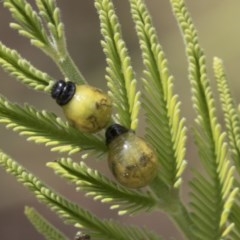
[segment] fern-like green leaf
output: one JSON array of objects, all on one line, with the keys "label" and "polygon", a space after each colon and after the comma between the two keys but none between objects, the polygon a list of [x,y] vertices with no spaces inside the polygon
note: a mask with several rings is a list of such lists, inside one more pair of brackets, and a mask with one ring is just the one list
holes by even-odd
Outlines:
[{"label": "fern-like green leaf", "polygon": [[37,211],[34,208],[30,207],[25,207],[25,211],[24,212],[27,217],[32,224],[39,233],[43,235],[46,240],[68,240],[68,238],[61,232],[57,229],[46,219]]},{"label": "fern-like green leaf", "polygon": [[86,84],[86,81],[69,54],[67,49],[66,38],[64,29],[64,25],[61,19],[60,9],[57,7],[56,0],[36,0],[36,3],[39,9],[40,14],[46,23],[49,33],[50,33],[49,38],[51,41],[51,45],[54,52],[54,60],[62,72],[68,80],[81,84]]},{"label": "fern-like green leaf", "polygon": [[234,167],[230,167],[230,162],[228,156],[227,144],[225,142],[225,133],[222,132],[216,116],[216,109],[212,92],[206,70],[205,56],[203,51],[199,46],[197,34],[191,19],[184,4],[184,0],[171,0],[173,10],[182,31],[187,49],[187,53],[189,64],[189,77],[192,85],[193,97],[193,102],[197,115],[196,122],[199,127],[195,129],[196,133],[196,140],[199,150],[200,157],[208,174],[208,178],[197,173],[191,183],[192,189],[192,196],[191,200],[192,212],[192,217],[194,225],[194,233],[198,239],[208,240],[225,238],[232,228],[231,220],[229,222],[229,214],[232,204],[228,204],[233,201],[239,189],[233,187],[234,174],[233,176]]},{"label": "fern-like green leaf", "polygon": [[61,46],[59,49],[59,50],[67,48],[66,47],[64,29],[64,25],[61,20],[60,11],[58,7],[56,5],[56,1],[54,0],[36,0],[36,3],[39,9],[40,13],[40,14],[47,24],[48,29],[52,36],[53,40],[55,40],[56,44],[59,45],[61,41],[62,48]]},{"label": "fern-like green leaf", "polygon": [[229,142],[230,147],[234,161],[239,173],[240,173],[240,120],[235,103],[234,103],[229,87],[227,83],[227,79],[226,75],[224,71],[224,67],[222,62],[219,58],[215,58],[214,61],[214,66],[213,64],[214,69],[215,77],[217,81],[218,91],[219,91],[222,108],[224,115],[225,124],[227,129],[227,134]]},{"label": "fern-like green leaf", "polygon": [[231,230],[230,234],[229,239],[233,240],[237,240],[240,239],[240,217],[239,219],[240,213],[240,207],[239,194],[238,196],[238,200],[234,202],[231,213],[230,212],[230,217],[233,223],[234,223],[233,230],[232,232]]},{"label": "fern-like green leaf", "polygon": [[119,212],[120,215],[127,214],[131,214],[142,211],[146,212],[151,210],[152,208],[156,207],[157,203],[153,196],[151,196],[147,193],[139,191],[132,191],[125,188],[108,179],[102,175],[97,171],[87,167],[87,165],[83,162],[78,163],[74,162],[69,158],[65,159],[61,159],[56,162],[49,162],[48,165],[50,167],[59,175],[70,181],[76,185],[76,189],[85,191],[87,196],[92,196],[95,200],[99,200],[104,203],[111,203],[111,209],[120,209]]},{"label": "fern-like green leaf", "polygon": [[27,1],[23,0],[4,0],[4,6],[9,9],[9,10],[12,14],[12,16],[18,23],[12,23],[11,25],[14,29],[18,30],[19,34],[23,35],[31,40],[33,44],[40,46],[46,50],[44,51],[50,51],[51,53],[51,49],[48,47],[52,44],[50,44],[48,36],[41,19],[38,15],[36,11],[34,11],[32,7]]},{"label": "fern-like green leaf", "polygon": [[3,69],[22,83],[36,90],[45,91],[49,91],[49,87],[51,86],[51,82],[53,82],[53,79],[45,73],[40,71],[31,65],[28,61],[21,57],[19,53],[15,50],[13,50],[7,47],[2,43],[0,43],[0,64]]},{"label": "fern-like green leaf", "polygon": [[86,82],[84,78],[72,59],[69,54],[66,45],[64,26],[61,21],[60,12],[56,5],[56,0],[40,0],[36,1],[40,14],[38,14],[26,0],[4,0],[4,6],[8,8],[16,22],[11,24],[11,27],[15,29],[22,35],[30,39],[31,43],[42,50],[47,55],[51,57],[57,65],[65,77],[67,79],[80,84],[85,84]]},{"label": "fern-like green leaf", "polygon": [[0,97],[0,123],[4,124],[9,128],[20,133],[20,135],[23,135],[27,136],[27,139],[32,141],[50,146],[52,151],[65,152],[72,154],[80,151],[81,150],[91,150],[93,153],[102,154],[106,151],[106,147],[104,141],[99,137],[95,135],[85,134],[80,132],[63,121],[54,114],[46,111],[38,111],[34,108],[26,104],[24,107],[11,103],[3,97]]},{"label": "fern-like green leaf", "polygon": [[109,220],[103,220],[96,217],[92,214],[84,209],[80,208],[78,205],[59,195],[53,191],[37,178],[27,171],[21,166],[4,153],[0,151],[0,165],[4,167],[7,171],[13,175],[24,185],[31,191],[35,194],[35,195],[41,202],[45,204],[68,223],[74,225],[75,227],[88,229],[87,230],[94,239],[115,240],[135,240],[144,239],[155,240],[159,240],[160,238],[151,232],[144,229],[130,226],[123,226],[116,222]]},{"label": "fern-like green leaf", "polygon": [[95,5],[99,14],[101,25],[101,32],[104,38],[102,42],[103,49],[105,54],[106,54],[108,66],[106,70],[107,72],[107,76],[108,86],[110,90],[110,95],[112,98],[115,106],[117,110],[116,121],[128,128],[135,130],[138,124],[138,114],[140,106],[139,97],[141,92],[136,92],[136,81],[134,73],[131,65],[130,60],[125,43],[122,38],[120,27],[112,2],[109,0],[95,0]]},{"label": "fern-like green leaf", "polygon": [[161,177],[167,185],[176,187],[177,188],[180,186],[182,173],[186,166],[185,155],[186,150],[185,146],[186,140],[186,133],[185,120],[180,115],[180,103],[178,99],[178,96],[173,93],[173,78],[169,73],[166,59],[159,43],[156,31],[154,27],[149,13],[145,5],[142,0],[130,0],[131,6],[131,12],[134,19],[142,53],[143,60],[145,67],[144,74],[145,72],[144,86],[145,90],[143,98],[143,105],[146,115],[147,126],[146,133],[146,137],[156,150],[161,164]]},{"label": "fern-like green leaf", "polygon": [[[199,174],[195,174],[195,178],[191,182],[191,190],[192,188],[191,197],[191,204],[193,211],[191,214],[194,224],[193,229],[197,239],[203,239],[203,235],[207,239],[218,239],[221,237],[225,237],[231,232],[234,223],[233,218],[229,217],[230,212],[231,214],[233,204],[236,199],[238,191],[238,188],[234,188],[222,201],[215,201],[222,197],[217,191],[213,191],[213,186],[212,182]],[[233,181],[232,177],[230,181],[226,181],[229,182]],[[228,187],[232,187],[230,183]],[[218,232],[215,228],[219,228]],[[220,208],[220,211],[215,210]]]}]

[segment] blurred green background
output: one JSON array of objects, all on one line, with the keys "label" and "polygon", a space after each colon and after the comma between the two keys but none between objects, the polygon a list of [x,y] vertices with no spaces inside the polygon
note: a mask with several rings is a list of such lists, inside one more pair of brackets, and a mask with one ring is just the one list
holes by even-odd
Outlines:
[{"label": "blurred green background", "polygon": [[[199,34],[200,42],[207,56],[209,75],[211,79],[211,84],[215,86],[212,70],[212,58],[216,56],[223,58],[231,89],[237,103],[239,102],[240,30],[240,1],[236,0],[223,1],[215,0],[206,0],[198,1],[186,0],[187,5]],[[26,142],[24,138],[0,125],[0,148],[61,193],[80,204],[102,218],[112,218],[122,221],[126,224],[131,223],[149,227],[162,235],[167,239],[182,239],[176,229],[167,217],[159,213],[142,215],[133,218],[119,217],[115,211],[110,211],[108,205],[103,205],[88,198],[84,198],[82,194],[75,192],[74,188],[53,174],[51,170],[45,167],[46,162],[56,159],[59,155],[51,152],[42,145],[36,145],[30,142]],[[58,5],[62,11],[62,17],[65,24],[67,39],[70,53],[89,83],[102,88],[106,88],[106,83],[104,78],[105,70],[105,60],[100,44],[101,35],[99,29],[99,21],[92,1],[63,1],[59,0]],[[72,239],[77,231],[70,226],[62,224],[60,220],[44,206],[38,203],[32,194],[27,191],[22,185],[16,182],[15,178],[7,174],[0,167],[0,235],[3,240],[43,239],[32,227],[28,222],[23,213],[25,205],[34,206]],[[193,125],[194,113],[191,106],[189,83],[187,77],[187,65],[183,42],[175,20],[172,14],[169,1],[163,0],[146,0],[149,9],[158,32],[160,41],[168,59],[170,69],[175,78],[176,87],[175,92],[179,94],[182,104],[182,113],[187,119],[188,126]],[[53,63],[41,52],[30,45],[28,40],[21,37],[14,31],[9,28],[9,24],[12,20],[8,11],[0,4],[0,40],[8,46],[17,49],[24,57],[32,62],[37,67],[57,79],[62,78],[61,74]],[[0,82],[1,94],[13,101],[20,103],[28,102],[40,109],[46,109],[54,112],[63,117],[61,110],[48,95],[32,91],[19,83],[0,70]],[[142,66],[138,42],[132,22],[129,9],[128,1],[114,0],[116,9],[122,24],[123,35],[127,43],[138,78],[140,78]],[[187,159],[189,163],[189,167],[184,176],[183,198],[187,203],[189,190],[186,183],[190,177],[192,167],[199,163],[193,143],[190,129],[188,141]],[[98,162],[94,159],[88,161],[89,165],[93,166],[110,176],[106,162]],[[78,160],[77,154],[74,158]],[[221,118],[221,111],[218,112]]]}]

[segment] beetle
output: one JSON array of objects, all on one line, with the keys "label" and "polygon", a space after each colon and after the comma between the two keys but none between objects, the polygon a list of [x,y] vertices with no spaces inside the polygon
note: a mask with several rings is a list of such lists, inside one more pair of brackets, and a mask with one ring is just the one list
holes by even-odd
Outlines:
[{"label": "beetle", "polygon": [[112,109],[112,102],[109,96],[99,89],[86,84],[78,85],[70,81],[59,80],[54,84],[52,88],[51,93],[52,98],[56,100],[57,104],[61,106],[63,109],[64,114],[71,125],[83,132],[90,133],[95,133],[99,131],[107,126],[111,119]]},{"label": "beetle", "polygon": [[159,165],[157,156],[155,152],[152,148],[144,139],[137,136],[134,131],[130,130],[119,124],[113,124],[108,127],[105,133],[106,141],[108,148],[108,164],[111,171],[118,182],[123,185],[130,188],[139,188],[144,187],[151,183],[154,178],[156,177],[159,170]]}]

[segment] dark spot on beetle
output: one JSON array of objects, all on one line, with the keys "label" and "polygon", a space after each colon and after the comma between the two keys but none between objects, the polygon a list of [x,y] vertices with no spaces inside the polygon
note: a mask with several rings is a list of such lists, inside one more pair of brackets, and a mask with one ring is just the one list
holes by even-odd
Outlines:
[{"label": "dark spot on beetle", "polygon": [[135,163],[135,165],[130,165],[126,166],[125,170],[124,175],[126,178],[131,178],[129,177],[134,178],[138,178],[139,170],[138,172],[138,167]]},{"label": "dark spot on beetle", "polygon": [[130,172],[132,172],[136,167],[136,165],[128,165],[127,167],[126,165],[126,170]]},{"label": "dark spot on beetle", "polygon": [[101,107],[100,103],[98,102],[96,102],[95,105],[97,110],[99,110]]},{"label": "dark spot on beetle", "polygon": [[142,153],[140,158],[139,161],[140,165],[144,167],[146,167],[147,163],[148,165],[149,159],[151,159],[152,155],[153,154],[148,154]]},{"label": "dark spot on beetle", "polygon": [[97,118],[93,115],[90,116],[86,119],[91,123],[93,128],[96,129],[94,128],[99,128],[97,120]]},{"label": "dark spot on beetle", "polygon": [[80,124],[80,123],[69,119],[69,121],[70,125],[76,128],[80,127],[82,129],[85,131],[89,132],[89,131],[93,130],[97,130],[101,128],[98,124],[97,121],[96,117],[92,115],[87,118],[86,119],[87,121],[91,123],[91,124],[92,125],[88,126],[84,124]]},{"label": "dark spot on beetle", "polygon": [[96,104],[96,109],[98,110],[102,108],[103,107],[111,107],[111,104],[108,104],[108,100],[106,98],[102,98],[99,102],[96,102],[95,106]]}]

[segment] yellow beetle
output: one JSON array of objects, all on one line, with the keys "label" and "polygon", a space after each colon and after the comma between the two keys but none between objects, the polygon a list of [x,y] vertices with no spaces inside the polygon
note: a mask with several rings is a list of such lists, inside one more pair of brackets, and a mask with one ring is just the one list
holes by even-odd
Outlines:
[{"label": "yellow beetle", "polygon": [[117,181],[123,185],[130,188],[140,188],[148,185],[156,176],[159,170],[158,166],[158,160],[155,151],[151,148],[149,144],[141,138],[136,136],[134,132],[118,124],[113,124],[107,128],[105,135],[106,137],[106,143],[108,147],[108,161],[109,167]]},{"label": "yellow beetle", "polygon": [[103,93],[100,89],[93,87],[89,85],[77,85],[71,81],[66,82],[62,80],[58,80],[52,88],[51,94],[52,98],[56,99],[57,104],[62,107],[65,115],[68,120],[71,124],[82,132],[93,133],[97,132],[106,127],[109,122],[110,122],[112,110],[112,104],[111,100],[107,94]]}]

